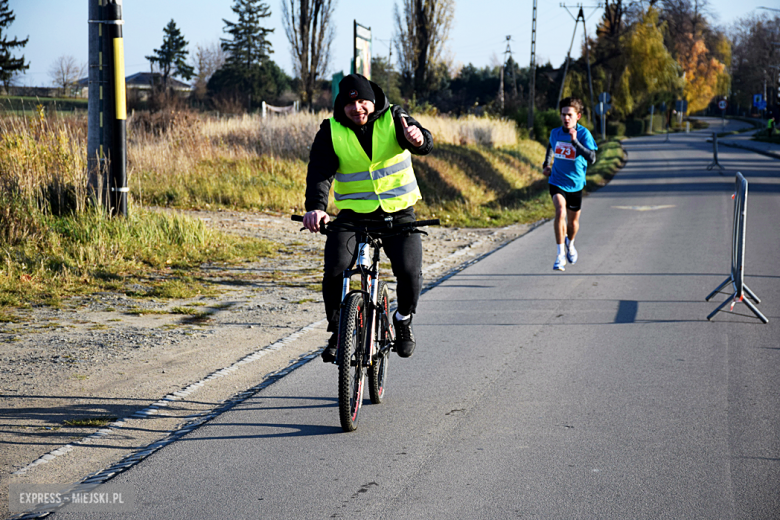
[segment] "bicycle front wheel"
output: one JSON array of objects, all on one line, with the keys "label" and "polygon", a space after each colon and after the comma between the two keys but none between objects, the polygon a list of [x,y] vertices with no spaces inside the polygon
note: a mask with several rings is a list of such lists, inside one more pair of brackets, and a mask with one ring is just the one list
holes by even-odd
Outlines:
[{"label": "bicycle front wheel", "polygon": [[339,411],[341,426],[345,432],[353,431],[357,428],[360,409],[362,402],[364,375],[363,364],[363,341],[365,337],[366,319],[364,300],[361,293],[353,293],[348,295],[341,311],[339,330],[338,360],[339,372]]},{"label": "bicycle front wheel", "polygon": [[385,395],[387,371],[390,355],[390,349],[385,349],[389,344],[391,340],[389,327],[392,327],[392,322],[389,312],[389,294],[386,283],[380,281],[378,289],[376,325],[376,356],[369,370],[368,376],[369,384],[369,393],[372,404],[382,404]]}]

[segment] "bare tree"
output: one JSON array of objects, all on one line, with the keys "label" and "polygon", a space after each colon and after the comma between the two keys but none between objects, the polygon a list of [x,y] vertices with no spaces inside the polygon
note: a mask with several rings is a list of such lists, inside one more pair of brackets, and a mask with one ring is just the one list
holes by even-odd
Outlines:
[{"label": "bare tree", "polygon": [[335,4],[335,0],[283,0],[282,5],[283,19],[285,32],[291,47],[294,70],[301,80],[301,90],[302,102],[306,105],[311,106],[313,99],[317,79],[326,73],[330,54],[330,47],[334,34],[332,20]]},{"label": "bare tree", "polygon": [[758,94],[766,95],[765,99],[770,107],[777,103],[780,81],[778,77],[780,69],[780,47],[775,43],[780,41],[780,16],[771,16],[766,13],[756,14],[754,13],[738,20],[732,25],[730,33],[733,44],[732,67],[732,88],[736,103],[743,110],[750,110],[753,95]]},{"label": "bare tree", "polygon": [[403,0],[403,12],[399,12],[398,3],[395,7],[396,29],[395,45],[398,52],[401,71],[406,80],[411,82],[416,93],[423,97],[430,91],[434,78],[434,72],[441,61],[454,16],[455,0]]},{"label": "bare tree", "polygon": [[200,100],[204,99],[207,94],[207,84],[212,75],[225,64],[227,55],[219,42],[212,42],[211,44],[205,45],[197,45],[194,52],[192,53],[190,62],[195,71],[195,80],[193,85],[194,89],[193,93],[196,98]]},{"label": "bare tree", "polygon": [[86,66],[82,63],[78,63],[74,57],[69,55],[64,55],[57,58],[50,67],[48,73],[54,85],[63,90],[64,95],[68,95],[75,87],[79,79],[86,74]]}]

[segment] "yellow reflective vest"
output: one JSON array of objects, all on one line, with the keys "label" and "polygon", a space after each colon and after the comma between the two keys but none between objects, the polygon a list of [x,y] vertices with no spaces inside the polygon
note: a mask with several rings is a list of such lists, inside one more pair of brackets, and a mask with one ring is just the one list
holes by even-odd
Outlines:
[{"label": "yellow reflective vest", "polygon": [[387,110],[374,124],[372,139],[372,159],[367,156],[354,131],[330,117],[330,125],[333,148],[340,161],[334,184],[335,205],[339,210],[348,209],[360,213],[370,213],[381,207],[385,212],[392,213],[410,207],[422,198],[412,167],[410,152],[401,148],[397,141],[395,127],[391,110]]}]

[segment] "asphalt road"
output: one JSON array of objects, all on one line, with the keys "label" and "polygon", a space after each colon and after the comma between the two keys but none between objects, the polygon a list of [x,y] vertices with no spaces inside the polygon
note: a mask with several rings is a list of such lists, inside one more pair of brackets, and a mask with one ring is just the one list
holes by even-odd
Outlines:
[{"label": "asphalt road", "polygon": [[[423,295],[415,322],[418,350],[410,360],[392,357],[386,404],[364,406],[358,431],[342,434],[338,420],[335,367],[313,361],[110,481],[136,490],[136,512],[120,518],[263,518],[504,519],[779,518],[780,512],[780,275],[776,266],[780,257],[780,161],[736,148],[719,152],[726,172],[705,171],[713,153],[705,132],[628,140],[628,164],[607,187],[585,198],[578,245],[581,260],[561,273],[552,270],[555,253],[552,225],[548,222]],[[745,282],[759,297],[769,324],[762,324],[743,303],[707,322],[705,318],[727,295],[703,299],[728,276],[734,172],[740,170],[749,181]],[[62,512],[56,518],[82,518],[90,515]]]}]

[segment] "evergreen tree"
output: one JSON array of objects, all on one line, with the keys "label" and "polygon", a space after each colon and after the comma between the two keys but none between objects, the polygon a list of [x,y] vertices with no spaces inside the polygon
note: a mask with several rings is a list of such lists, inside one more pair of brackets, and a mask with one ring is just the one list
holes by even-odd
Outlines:
[{"label": "evergreen tree", "polygon": [[271,44],[265,37],[275,30],[260,27],[261,18],[271,17],[270,6],[260,0],[234,0],[234,5],[230,8],[238,17],[238,22],[232,22],[223,19],[225,26],[223,31],[231,35],[233,39],[221,39],[223,50],[228,54],[226,66],[233,68],[248,70],[253,66],[264,64],[272,52]]},{"label": "evergreen tree", "polygon": [[14,74],[29,69],[29,63],[25,63],[24,56],[16,59],[12,54],[12,50],[18,47],[24,47],[27,43],[29,38],[22,40],[16,38],[9,40],[6,34],[8,28],[15,19],[13,12],[8,6],[8,0],[0,0],[0,80],[4,85],[7,92]]},{"label": "evergreen tree", "polygon": [[227,65],[216,71],[208,81],[207,89],[213,102],[224,102],[228,101],[238,103],[246,109],[250,110],[259,107],[263,101],[274,104],[279,102],[281,94],[290,89],[292,80],[287,75],[273,60],[267,60],[263,65],[254,65],[247,69],[241,69]]},{"label": "evergreen tree", "polygon": [[402,104],[403,100],[400,89],[400,82],[401,84],[400,74],[394,70],[388,58],[380,56],[376,56],[371,58],[371,69],[372,81],[381,87],[389,102],[395,104]]},{"label": "evergreen tree", "polygon": [[174,20],[172,19],[164,29],[164,36],[162,45],[160,49],[154,49],[154,55],[145,57],[153,64],[157,63],[160,69],[162,77],[162,84],[167,85],[171,74],[179,76],[186,80],[192,79],[195,69],[186,62],[188,52],[186,49],[188,43],[184,38]]}]

